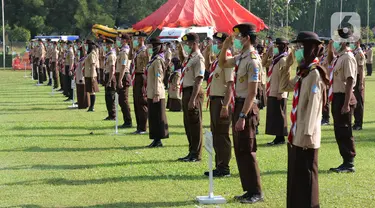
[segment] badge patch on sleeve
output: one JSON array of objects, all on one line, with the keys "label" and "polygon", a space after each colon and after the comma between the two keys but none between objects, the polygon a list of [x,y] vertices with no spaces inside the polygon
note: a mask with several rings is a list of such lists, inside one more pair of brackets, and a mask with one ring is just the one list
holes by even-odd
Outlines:
[{"label": "badge patch on sleeve", "polygon": [[126,65],[126,60],[123,60],[122,65]]},{"label": "badge patch on sleeve", "polygon": [[159,73],[156,74],[157,77],[161,77],[161,74]]},{"label": "badge patch on sleeve", "polygon": [[200,70],[200,75],[202,75],[203,76],[205,72],[205,70],[203,69]]},{"label": "badge patch on sleeve", "polygon": [[317,85],[314,85],[312,88],[312,93],[316,94],[318,92],[318,88]]},{"label": "badge patch on sleeve", "polygon": [[259,73],[259,68],[255,68],[254,71],[254,73],[252,77],[252,81],[258,81]]}]

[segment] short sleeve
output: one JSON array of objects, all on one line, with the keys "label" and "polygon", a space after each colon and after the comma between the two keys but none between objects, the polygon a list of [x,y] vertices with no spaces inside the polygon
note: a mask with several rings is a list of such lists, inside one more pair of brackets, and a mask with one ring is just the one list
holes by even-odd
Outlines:
[{"label": "short sleeve", "polygon": [[356,70],[357,66],[356,60],[353,58],[349,57],[343,60],[342,65],[344,72],[345,79],[350,78],[350,77],[354,79],[355,79],[357,74]]},{"label": "short sleeve", "polygon": [[248,69],[247,67],[248,77],[248,81],[249,83],[258,82],[260,81],[259,77],[260,71],[260,65],[255,63],[253,60],[252,62],[251,62],[247,65]]},{"label": "short sleeve", "polygon": [[199,77],[203,77],[205,72],[205,61],[203,56],[199,56],[199,58],[196,62],[193,67],[194,69],[194,74],[195,74],[194,78]]}]

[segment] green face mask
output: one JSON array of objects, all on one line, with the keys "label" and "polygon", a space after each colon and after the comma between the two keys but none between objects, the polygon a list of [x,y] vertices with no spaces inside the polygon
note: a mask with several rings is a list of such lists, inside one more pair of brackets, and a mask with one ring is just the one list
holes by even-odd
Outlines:
[{"label": "green face mask", "polygon": [[154,49],[150,48],[148,50],[149,55],[152,55],[153,54],[153,50]]},{"label": "green face mask", "polygon": [[269,44],[269,40],[265,40],[265,43],[268,44]]},{"label": "green face mask", "polygon": [[243,46],[240,40],[236,39],[234,41],[234,48],[238,50],[242,50]]},{"label": "green face mask", "polygon": [[103,46],[104,53],[105,52],[107,52],[107,46]]},{"label": "green face mask", "polygon": [[77,52],[78,57],[80,57],[80,51]]},{"label": "green face mask", "polygon": [[356,50],[354,49],[356,48],[354,44],[351,44],[349,45],[352,50]]},{"label": "green face mask", "polygon": [[298,63],[299,64],[300,64],[304,57],[304,49],[299,49],[295,51],[295,56]]},{"label": "green face mask", "polygon": [[173,65],[172,64],[171,71],[174,71],[175,70],[175,66]]},{"label": "green face mask", "polygon": [[85,50],[88,51],[88,47],[89,46],[85,45]]},{"label": "green face mask", "polygon": [[279,49],[277,47],[273,49],[273,53],[274,55],[278,55],[279,53]]},{"label": "green face mask", "polygon": [[116,43],[117,46],[120,47],[121,47],[122,43],[121,45],[121,41],[117,40]]},{"label": "green face mask", "polygon": [[186,53],[190,54],[192,50],[188,45],[184,45],[184,49]]},{"label": "green face mask", "polygon": [[215,54],[219,54],[221,50],[219,49],[217,44],[216,44],[212,46],[212,50]]},{"label": "green face mask", "polygon": [[133,47],[138,47],[139,43],[138,40],[133,40]]},{"label": "green face mask", "polygon": [[334,42],[333,45],[334,49],[338,52],[339,52],[341,48],[341,44],[337,42]]}]

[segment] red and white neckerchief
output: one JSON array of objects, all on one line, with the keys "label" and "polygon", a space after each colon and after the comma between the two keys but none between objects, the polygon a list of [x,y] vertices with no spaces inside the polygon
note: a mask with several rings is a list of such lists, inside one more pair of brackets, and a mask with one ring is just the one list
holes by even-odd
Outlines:
[{"label": "red and white neckerchief", "polygon": [[[147,82],[148,70],[152,63],[159,57],[163,59],[164,61],[164,54],[163,52],[158,54],[157,54],[151,59],[146,66],[145,72],[144,73],[145,77],[143,85],[143,92],[144,96],[147,96]],[[157,90],[156,88],[155,90]]]},{"label": "red and white neckerchief", "polygon": [[[334,69],[340,56],[338,56],[332,61],[333,63],[333,64],[329,66],[328,67],[328,68],[330,72],[330,84],[328,96],[329,98],[329,102],[332,102],[333,98],[333,90],[334,74]],[[351,50],[347,50],[348,53],[352,53],[352,51]]]},{"label": "red and white neckerchief", "polygon": [[186,67],[192,56],[192,54],[190,54],[188,58],[184,64],[183,65],[181,74],[180,85],[180,94],[182,93],[183,87],[183,82],[185,74],[186,68]]},{"label": "red and white neckerchief", "polygon": [[[301,75],[301,71],[297,74],[299,77],[297,82],[295,85],[293,99],[292,106],[292,110],[290,115],[291,119],[291,127],[290,132],[288,136],[288,140],[290,144],[292,144],[294,136],[296,135],[296,130],[297,122],[296,124],[297,118],[297,112],[299,99],[300,91],[301,86],[303,77]],[[319,63],[319,59],[317,58],[315,58],[311,64],[307,67],[308,69],[308,73],[312,70],[316,68],[315,65]]]},{"label": "red and white neckerchief", "polygon": [[136,59],[139,54],[146,49],[146,47],[144,44],[135,54],[135,55],[131,63],[131,68],[130,66],[131,74],[132,86],[134,86],[135,78],[135,65]]},{"label": "red and white neckerchief", "polygon": [[273,69],[274,65],[276,65],[280,59],[287,56],[288,54],[289,53],[285,52],[283,53],[282,53],[274,58],[271,65],[270,65],[267,75],[266,92],[266,96],[268,97],[270,93],[271,77],[272,77]]}]

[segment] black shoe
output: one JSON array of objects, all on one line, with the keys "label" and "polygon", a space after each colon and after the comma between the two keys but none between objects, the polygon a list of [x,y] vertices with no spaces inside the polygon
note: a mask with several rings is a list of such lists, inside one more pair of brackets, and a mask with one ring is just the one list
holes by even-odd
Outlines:
[{"label": "black shoe", "polygon": [[161,141],[162,140],[153,140],[153,141],[150,145],[146,146],[150,148],[163,147],[163,145]]},{"label": "black shoe", "polygon": [[47,85],[48,86],[52,86],[52,83],[49,82]]},{"label": "black shoe", "polygon": [[234,200],[240,201],[249,197],[249,195],[247,191],[245,194],[237,196],[234,196]]},{"label": "black shoe", "polygon": [[125,124],[125,123],[122,125],[118,127],[121,128],[131,128],[132,126],[131,122],[130,124]]},{"label": "black shoe", "polygon": [[359,131],[363,129],[361,128],[363,127],[354,125],[353,128],[353,130]]},{"label": "black shoe", "polygon": [[330,171],[338,173],[348,173],[355,172],[355,170],[354,165],[350,164],[343,164],[338,167],[336,168],[330,168]]},{"label": "black shoe", "polygon": [[187,156],[180,158],[178,158],[178,161],[183,161],[190,157],[190,154],[187,155]]},{"label": "black shoe", "polygon": [[[228,177],[230,176],[230,172],[228,171],[221,171],[217,169],[216,169],[214,170],[213,171],[213,177]],[[204,174],[205,176],[209,176],[209,172],[207,170]]]},{"label": "black shoe", "polygon": [[274,141],[267,143],[267,145],[272,146],[278,145],[282,145],[285,144],[285,141],[275,141],[274,139]]},{"label": "black shoe", "polygon": [[103,120],[109,120],[112,121],[117,119],[114,117],[107,117]]},{"label": "black shoe", "polygon": [[241,200],[240,201],[241,203],[248,204],[253,204],[258,202],[262,202],[264,201],[264,197],[260,194],[255,194],[253,195],[248,197]]},{"label": "black shoe", "polygon": [[189,157],[181,161],[186,162],[198,162],[202,160],[196,157]]},{"label": "black shoe", "polygon": [[60,92],[64,90],[62,89],[61,87],[58,91]]},{"label": "black shoe", "polygon": [[72,99],[68,98],[65,100],[63,101],[65,102],[69,102],[70,101],[71,103]]},{"label": "black shoe", "polygon": [[140,131],[142,130],[138,131],[138,134],[143,135],[143,134],[147,134],[147,132],[145,131]]},{"label": "black shoe", "polygon": [[96,111],[92,108],[90,108],[86,111],[89,112],[93,112]]},{"label": "black shoe", "polygon": [[322,120],[321,123],[322,127],[323,126],[329,125],[329,121],[327,120]]}]

